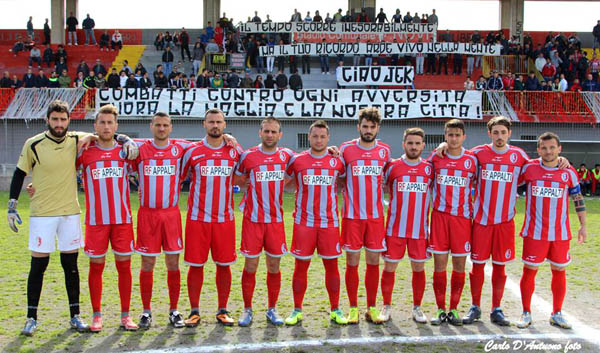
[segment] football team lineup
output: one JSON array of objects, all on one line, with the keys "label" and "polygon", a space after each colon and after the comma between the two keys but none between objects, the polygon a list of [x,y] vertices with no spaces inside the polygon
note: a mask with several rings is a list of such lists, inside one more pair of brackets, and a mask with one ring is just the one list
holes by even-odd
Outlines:
[{"label": "football team lineup", "polygon": [[[136,141],[118,133],[118,108],[108,104],[98,110],[94,123],[96,135],[69,131],[68,105],[57,100],[50,105],[47,116],[48,130],[27,140],[11,183],[7,225],[16,232],[21,221],[17,205],[26,174],[30,174],[29,246],[31,265],[27,281],[27,319],[21,333],[30,337],[38,328],[37,314],[44,275],[57,238],[69,301],[70,326],[80,332],[100,332],[103,328],[102,294],[103,275],[109,243],[117,270],[121,328],[131,331],[153,327],[152,296],[156,258],[164,254],[168,289],[169,323],[175,328],[199,326],[202,314],[200,299],[209,252],[215,265],[216,321],[225,326],[250,326],[254,319],[253,302],[260,256],[266,254],[266,321],[275,326],[295,326],[304,320],[304,295],[324,282],[327,294],[329,319],[335,326],[360,323],[360,306],[365,304],[364,320],[377,325],[389,322],[396,307],[391,305],[398,264],[405,256],[410,263],[412,301],[409,316],[420,325],[470,325],[482,320],[482,293],[487,271],[492,287],[490,322],[500,327],[512,325],[525,330],[534,322],[532,307],[543,306],[551,325],[564,329],[574,328],[572,337],[584,340],[597,331],[561,311],[566,292],[566,267],[571,263],[570,246],[569,197],[573,203],[579,227],[574,236],[580,244],[586,242],[586,207],[576,172],[562,156],[560,138],[550,131],[537,137],[538,158],[532,159],[520,148],[510,145],[511,123],[506,117],[494,117],[486,124],[491,143],[464,150],[465,126],[460,119],[449,120],[444,127],[445,141],[428,157],[422,155],[425,145],[425,130],[410,127],[402,135],[402,158],[391,159],[391,147],[377,139],[382,117],[377,107],[365,107],[358,113],[357,138],[336,147],[329,146],[330,128],[324,120],[317,120],[308,128],[309,150],[298,153],[277,145],[282,135],[282,122],[272,117],[262,120],[259,129],[260,144],[245,151],[225,132],[226,115],[218,109],[207,110],[203,125],[207,136],[195,143],[171,138],[171,118],[165,113],[154,114],[150,127],[154,139]],[[80,247],[89,258],[88,283],[92,314],[89,326],[80,315],[77,255]],[[294,257],[292,284],[293,308],[287,317],[280,316],[277,305],[282,285],[281,260],[287,254]],[[245,260],[241,276],[243,310],[235,321],[227,308],[232,286],[232,266],[237,260],[237,243]],[[129,313],[133,285],[131,264],[133,252],[141,255],[139,289],[143,310],[137,323]],[[534,294],[536,271],[546,261],[551,267],[551,305]],[[295,187],[292,238],[289,244],[283,220],[284,187]],[[519,185],[526,189],[521,250],[515,246],[515,219]],[[505,287],[521,300],[521,317],[511,321],[501,307]],[[180,254],[188,268],[186,283],[190,309],[186,319],[178,310],[181,287]],[[469,274],[471,306],[465,316],[458,313],[465,281],[467,260],[473,267]],[[236,237],[233,184],[246,186],[241,203],[241,230]],[[509,280],[504,267],[520,254],[524,267],[519,285]],[[76,176],[79,169],[85,190],[85,229],[81,231]],[[426,263],[432,259],[434,307],[422,302],[426,289]],[[308,272],[315,250],[323,263],[323,279],[308,281]],[[341,281],[338,260],[345,250],[344,281],[349,308],[345,314],[340,305]],[[137,176],[140,209],[134,216],[129,191],[131,176]],[[188,178],[190,184],[184,225],[179,207],[181,183]],[[361,253],[364,247],[364,303],[359,303]],[[392,337],[379,343],[419,343],[416,339]],[[285,343],[309,347],[327,344],[326,340]],[[465,342],[496,338],[490,335],[456,339]],[[448,261],[451,265],[449,303],[446,299]],[[553,339],[552,334],[534,333],[531,339]],[[285,347],[266,344],[248,349],[276,349]],[[356,338],[345,344],[365,344],[370,338]],[[381,308],[376,305],[380,289],[383,301]],[[389,195],[389,205],[384,206],[384,193]],[[424,307],[435,309],[428,314]]]}]

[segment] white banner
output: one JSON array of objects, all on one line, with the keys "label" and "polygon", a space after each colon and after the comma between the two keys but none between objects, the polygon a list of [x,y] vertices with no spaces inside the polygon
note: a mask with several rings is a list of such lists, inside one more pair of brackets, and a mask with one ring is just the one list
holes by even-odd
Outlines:
[{"label": "white banner", "polygon": [[340,86],[351,86],[394,85],[409,86],[413,84],[414,80],[414,67],[410,66],[338,66],[336,69],[336,75],[337,81]]},{"label": "white banner", "polygon": [[240,25],[239,30],[243,33],[285,33],[289,32],[306,33],[334,33],[339,34],[346,33],[363,34],[374,33],[378,34],[387,33],[414,33],[435,34],[437,30],[437,24],[419,23],[371,23],[349,22],[337,22],[333,23],[315,22],[280,22],[258,23],[247,22]]},{"label": "white banner", "polygon": [[260,47],[259,55],[264,56],[323,55],[363,55],[368,54],[372,55],[387,54],[389,55],[396,54],[400,55],[421,53],[426,54],[455,53],[460,54],[483,55],[500,55],[501,45],[496,45],[465,43],[442,42],[426,43],[399,43],[387,42],[365,43],[347,43],[341,42],[325,43],[300,43],[287,45],[265,46]]},{"label": "white banner", "polygon": [[204,117],[205,111],[211,108],[220,108],[227,117],[244,118],[273,116],[280,118],[296,118],[357,119],[358,111],[365,107],[373,106],[378,107],[384,119],[435,118],[481,119],[481,91],[441,90],[377,90],[355,89],[308,89],[295,91],[291,90],[260,89],[123,89],[97,89],[96,110],[107,103],[117,106],[120,116],[140,116],[149,117],[160,111],[165,112],[175,117]]}]

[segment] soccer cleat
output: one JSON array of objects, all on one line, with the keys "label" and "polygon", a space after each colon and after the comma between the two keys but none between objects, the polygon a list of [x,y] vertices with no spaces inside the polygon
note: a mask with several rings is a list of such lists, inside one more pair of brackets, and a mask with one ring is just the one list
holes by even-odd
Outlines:
[{"label": "soccer cleat", "polygon": [[280,326],[284,324],[284,320],[278,313],[276,309],[277,308],[269,308],[266,313],[266,317],[268,321],[272,324],[276,326]]},{"label": "soccer cleat", "polygon": [[510,326],[510,322],[505,316],[503,312],[500,308],[495,308],[490,314],[490,318],[491,322],[500,326]]},{"label": "soccer cleat", "polygon": [[290,315],[290,316],[285,319],[285,324],[289,326],[293,326],[296,325],[303,320],[303,314],[301,310],[299,309],[294,309]]},{"label": "soccer cleat", "polygon": [[245,308],[242,312],[241,316],[238,320],[238,326],[245,327],[249,326],[252,324],[253,316],[253,312],[251,308]]},{"label": "soccer cleat", "polygon": [[102,329],[103,324],[102,320],[102,316],[98,315],[94,315],[92,319],[92,323],[90,326],[90,331],[94,333],[100,332]]},{"label": "soccer cleat", "polygon": [[216,321],[220,323],[225,326],[233,326],[234,322],[234,320],[229,316],[229,312],[225,309],[219,309],[219,310],[216,315]]},{"label": "soccer cleat", "polygon": [[181,328],[185,326],[183,318],[181,314],[176,310],[173,311],[169,313],[169,323],[175,328]]},{"label": "soccer cleat", "polygon": [[188,327],[195,327],[199,324],[201,319],[198,312],[194,311],[192,311],[188,317],[184,322],[185,326]]},{"label": "soccer cleat", "polygon": [[444,309],[438,309],[437,313],[435,315],[430,321],[431,325],[433,325],[437,326],[442,324],[447,319],[447,315]]},{"label": "soccer cleat", "polygon": [[375,324],[382,324],[384,321],[380,314],[379,310],[375,307],[370,307],[365,314],[365,317],[368,322],[371,322]]},{"label": "soccer cleat", "polygon": [[572,325],[564,318],[561,312],[558,312],[551,314],[549,321],[551,325],[559,327],[565,329],[572,329]]},{"label": "soccer cleat", "polygon": [[332,321],[339,325],[344,325],[348,324],[348,319],[343,316],[343,312],[338,308],[339,309],[332,310],[330,314],[330,317],[331,321]]},{"label": "soccer cleat", "polygon": [[22,335],[28,336],[32,336],[33,334],[36,330],[38,325],[36,320],[33,318],[27,318],[25,325],[21,332]]},{"label": "soccer cleat", "polygon": [[530,312],[523,312],[520,319],[516,324],[517,327],[522,329],[526,328],[530,326],[532,322],[532,317]]},{"label": "soccer cleat", "polygon": [[88,332],[89,330],[89,325],[88,325],[81,319],[79,315],[74,315],[69,322],[70,324],[71,329],[75,329],[79,332]]},{"label": "soccer cleat", "polygon": [[463,324],[463,322],[458,313],[456,309],[453,309],[448,312],[446,319],[447,322],[454,326],[462,326]]},{"label": "soccer cleat", "polygon": [[418,323],[425,324],[427,323],[427,318],[425,314],[423,312],[420,306],[415,306],[412,311],[412,316],[414,321]]},{"label": "soccer cleat", "polygon": [[135,324],[129,315],[121,317],[121,321],[120,328],[124,329],[126,331],[137,331],[139,328],[139,326]]},{"label": "soccer cleat", "polygon": [[348,324],[358,324],[359,320],[359,311],[357,307],[352,307],[349,309],[349,313],[347,318],[348,322]]},{"label": "soccer cleat", "polygon": [[479,321],[481,318],[481,310],[479,306],[475,305],[471,305],[471,306],[467,315],[462,318],[463,325],[464,324],[471,324],[476,321]]},{"label": "soccer cleat", "polygon": [[152,315],[149,313],[142,313],[144,314],[140,315],[140,319],[138,325],[140,329],[147,330],[151,327],[152,321]]},{"label": "soccer cleat", "polygon": [[390,320],[391,319],[392,309],[391,305],[384,305],[382,310],[380,314],[380,317],[384,323]]}]

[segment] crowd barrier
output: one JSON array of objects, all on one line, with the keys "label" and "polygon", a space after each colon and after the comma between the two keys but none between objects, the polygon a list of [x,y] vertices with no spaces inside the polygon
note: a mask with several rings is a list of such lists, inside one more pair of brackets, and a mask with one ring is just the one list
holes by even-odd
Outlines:
[{"label": "crowd barrier", "polygon": [[14,97],[15,93],[15,90],[11,88],[0,88],[0,117],[2,116],[8,107],[10,103]]},{"label": "crowd barrier", "polygon": [[482,72],[485,77],[489,77],[492,71],[496,70],[503,75],[509,72],[516,74],[520,74],[524,75],[528,74],[530,67],[535,67],[527,56],[523,55],[500,55],[496,56],[484,56],[483,59]]}]

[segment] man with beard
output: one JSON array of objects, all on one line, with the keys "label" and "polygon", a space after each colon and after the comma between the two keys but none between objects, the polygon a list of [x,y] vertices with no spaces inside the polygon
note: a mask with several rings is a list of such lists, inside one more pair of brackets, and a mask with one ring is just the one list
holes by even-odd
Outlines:
[{"label": "man with beard", "polygon": [[381,280],[381,289],[384,302],[384,307],[381,315],[384,321],[388,321],[391,316],[391,308],[396,268],[407,251],[411,264],[412,272],[413,305],[412,318],[419,323],[427,323],[427,318],[420,308],[426,284],[424,266],[426,261],[429,257],[427,253],[427,245],[429,221],[430,190],[433,183],[433,165],[429,162],[422,159],[421,155],[425,145],[425,132],[420,128],[405,129],[403,140],[404,155],[399,159],[391,161],[386,168],[385,176],[390,195],[390,204],[388,210],[386,237],[387,250],[383,255],[385,265]]},{"label": "man with beard", "polygon": [[346,253],[346,267],[345,280],[350,306],[348,320],[349,324],[358,324],[359,316],[357,301],[359,280],[358,270],[361,249],[365,248],[366,263],[365,282],[367,305],[366,320],[378,324],[383,322],[376,304],[379,282],[379,268],[380,254],[386,250],[383,203],[383,171],[391,157],[391,148],[376,139],[380,127],[381,117],[379,110],[373,106],[360,110],[357,128],[361,138],[343,143],[340,148],[341,158],[345,165],[345,179],[342,227],[342,246]]},{"label": "man with beard", "polygon": [[267,275],[266,279],[268,298],[268,309],[266,313],[267,320],[274,325],[283,325],[283,318],[277,313],[276,306],[281,283],[280,260],[287,252],[283,219],[283,191],[285,183],[285,171],[288,163],[294,154],[290,149],[276,146],[282,137],[281,124],[279,120],[273,117],[268,117],[262,121],[259,133],[261,144],[246,151],[242,154],[236,175],[241,176],[248,180],[248,187],[241,205],[243,209],[242,236],[240,253],[245,257],[244,269],[242,273],[241,284],[244,303],[244,309],[238,322],[239,326],[249,326],[252,322],[253,317],[252,306],[252,299],[256,282],[256,273],[263,248],[266,256]]},{"label": "man with beard", "polygon": [[571,167],[564,169],[558,168],[559,160],[558,156],[562,150],[559,138],[555,133],[547,132],[538,137],[537,149],[540,159],[531,160],[524,166],[522,174],[522,180],[526,185],[527,191],[524,222],[521,232],[523,242],[522,261],[524,265],[523,272],[520,283],[523,311],[521,318],[516,325],[520,328],[525,328],[531,325],[532,321],[531,310],[531,300],[535,286],[535,277],[539,266],[545,261],[549,262],[552,271],[551,288],[553,296],[553,309],[549,320],[550,324],[566,329],[571,329],[571,325],[562,315],[561,311],[566,292],[566,266],[572,261],[569,252],[571,236],[569,221],[568,194],[573,199],[579,222],[578,243],[584,243],[587,236],[586,225],[586,210],[576,171]]},{"label": "man with beard", "polygon": [[218,298],[218,309],[216,320],[223,325],[232,326],[235,321],[228,315],[227,306],[231,284],[231,271],[230,266],[236,262],[235,241],[235,224],[233,206],[233,174],[238,165],[242,151],[240,147],[227,145],[223,137],[226,126],[224,113],[218,109],[208,109],[203,124],[207,134],[204,139],[191,145],[184,155],[182,163],[183,167],[182,179],[189,175],[191,180],[185,234],[185,249],[184,262],[190,266],[187,281],[191,312],[185,325],[196,326],[199,322],[199,301],[204,276],[203,267],[207,260],[209,250],[216,265],[216,283]]},{"label": "man with beard", "polygon": [[[44,274],[49,262],[49,254],[55,250],[55,238],[58,238],[58,246],[62,265],[65,275],[65,285],[67,290],[71,320],[70,327],[79,331],[86,331],[90,328],[79,316],[79,297],[80,287],[77,260],[79,248],[83,246],[80,221],[80,209],[77,197],[76,166],[75,162],[78,150],[78,142],[85,144],[92,140],[91,134],[68,131],[69,120],[69,108],[68,103],[56,100],[49,105],[46,119],[48,130],[27,140],[23,148],[11,183],[8,207],[8,225],[14,232],[18,231],[16,224],[22,223],[17,211],[17,201],[26,175],[31,172],[36,191],[30,203],[29,245],[32,255],[27,287],[27,319],[22,334],[31,336],[37,328],[37,309],[41,294]],[[135,159],[138,151],[135,143],[123,135],[118,135],[117,140],[124,143],[123,148],[128,159]]]}]

